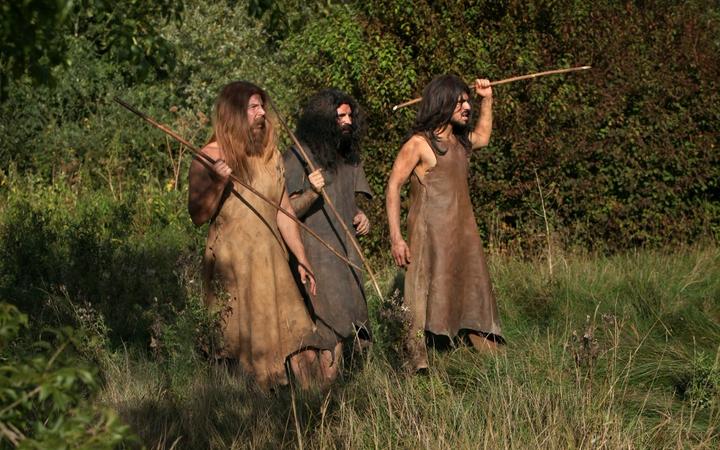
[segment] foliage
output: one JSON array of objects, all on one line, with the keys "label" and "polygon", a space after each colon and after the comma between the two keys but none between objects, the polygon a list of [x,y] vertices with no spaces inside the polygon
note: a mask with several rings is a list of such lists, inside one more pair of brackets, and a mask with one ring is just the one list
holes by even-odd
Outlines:
[{"label": "foliage", "polygon": [[5,92],[9,74],[18,77],[27,71],[32,78],[39,80],[49,80],[51,68],[62,62],[63,53],[65,49],[63,40],[57,32],[66,22],[72,6],[72,0],[56,1],[35,0],[24,2],[4,2],[0,7],[0,66],[0,94]]},{"label": "foliage", "polygon": [[102,0],[32,0],[21,2],[4,2],[1,7],[0,36],[0,62],[3,66],[1,90],[4,95],[9,75],[16,79],[27,73],[33,81],[44,83],[55,81],[51,70],[57,66],[77,63],[68,52],[68,39],[82,35],[99,54],[107,54],[114,62],[128,66],[126,73],[137,78],[142,78],[152,71],[166,72],[173,67],[173,50],[158,32],[158,24],[170,19],[178,19],[183,3],[166,0],[148,2],[137,0],[125,0],[118,2]]},{"label": "foliage", "polygon": [[[562,244],[616,250],[641,245],[691,241],[701,235],[717,233],[718,173],[718,81],[719,69],[717,31],[720,24],[718,9],[709,2],[643,4],[607,2],[588,4],[571,1],[535,2],[439,2],[380,0],[360,3],[345,23],[342,11],[288,39],[293,55],[301,54],[300,45],[317,49],[307,60],[295,56],[299,78],[311,89],[330,84],[352,91],[370,111],[372,133],[366,146],[367,165],[374,188],[382,192],[390,164],[413,114],[409,110],[391,115],[388,106],[414,96],[436,74],[452,71],[469,80],[481,75],[494,79],[556,67],[590,64],[595,68],[590,72],[504,86],[495,88],[495,129],[491,145],[472,158],[471,192],[483,233],[500,246],[536,251],[543,239],[542,219],[535,214],[539,203],[535,174],[536,170],[549,202],[552,223]],[[395,51],[387,62],[375,53],[386,41]],[[380,223],[383,219],[379,207],[371,217]]]},{"label": "foliage", "polygon": [[[214,2],[201,0],[188,4],[183,13],[181,22],[170,23],[163,32],[176,50],[178,64],[173,77],[173,89],[177,90],[177,101],[179,106],[211,116],[213,103],[222,86],[234,80],[242,79],[252,81],[262,86],[271,87],[276,72],[283,70],[268,57],[268,52],[263,44],[264,36],[260,24],[248,18],[243,2],[230,6],[220,2]],[[207,136],[201,135],[202,141],[210,136],[206,131]]]},{"label": "foliage", "polygon": [[[481,75],[496,79],[553,67],[592,64],[592,71],[495,87],[495,129],[490,146],[472,157],[471,191],[480,227],[491,248],[536,255],[545,243],[544,219],[548,219],[556,244],[617,251],[633,247],[692,241],[720,230],[718,141],[720,60],[720,13],[713,2],[596,2],[591,5],[569,0],[526,2],[373,0],[365,2],[311,2],[307,4],[253,1],[213,2],[193,0],[174,10],[162,2],[81,2],[84,16],[69,10],[57,36],[71,65],[54,69],[56,86],[36,86],[22,78],[10,80],[5,101],[0,104],[0,159],[15,166],[20,174],[35,173],[49,181],[65,177],[88,188],[118,191],[136,182],[181,185],[182,151],[111,102],[118,94],[202,144],[209,134],[208,123],[215,93],[227,81],[239,78],[253,80],[269,89],[281,113],[291,121],[305,100],[318,88],[333,86],[350,92],[368,112],[370,133],[364,144],[365,168],[377,199],[364,206],[375,226],[363,242],[370,256],[381,257],[387,250],[382,192],[397,150],[413,117],[412,107],[392,114],[390,106],[417,95],[433,75],[452,70],[468,80]],[[124,68],[123,52],[132,47],[130,36],[139,38],[137,52],[152,69],[145,79]],[[547,217],[540,217],[538,183],[546,201]]]},{"label": "foliage", "polygon": [[111,100],[117,95],[132,103],[143,105],[142,109],[163,120],[170,117],[169,106],[176,102],[162,86],[152,86],[137,90],[129,88],[114,63],[96,57],[90,43],[83,39],[69,39],[69,54],[78,60],[78,64],[58,71],[59,78],[55,86],[38,86],[21,81],[11,82],[9,99],[0,105],[3,115],[0,121],[0,156],[6,163],[7,175],[21,177],[25,174],[34,174],[49,182],[57,181],[87,190],[106,189],[114,196],[120,195],[123,185],[139,182],[158,183],[165,177],[169,177],[168,144],[156,130],[137,126],[137,119]]},{"label": "foliage", "polygon": [[301,32],[307,21],[321,17],[326,17],[330,15],[332,10],[332,0],[320,0],[304,1],[294,0],[279,2],[271,0],[248,0],[246,10],[248,15],[260,20],[269,45],[273,46],[292,35]]},{"label": "foliage", "polygon": [[710,408],[715,406],[720,398],[720,365],[717,359],[713,359],[711,354],[701,352],[696,354],[692,361],[692,371],[689,376],[683,380],[677,385],[680,395],[689,400],[692,405],[701,408]]},{"label": "foliage", "polygon": [[128,427],[120,423],[116,414],[112,410],[94,405],[88,396],[98,389],[98,379],[95,371],[79,360],[75,349],[80,345],[80,335],[69,328],[45,330],[42,338],[28,344],[28,318],[9,303],[1,302],[0,307],[0,417],[0,441],[6,441],[16,447],[26,449],[112,449],[122,442],[127,441],[130,435]]},{"label": "foliage", "polygon": [[180,284],[179,262],[200,245],[195,241],[199,236],[193,233],[188,222],[184,220],[183,194],[176,191],[164,192],[152,191],[145,194],[132,194],[117,200],[107,193],[73,193],[60,188],[48,188],[30,184],[23,186],[34,194],[12,197],[3,212],[0,228],[0,291],[5,298],[13,298],[22,309],[39,321],[67,323],[73,318],[68,308],[48,307],[48,299],[67,296],[79,305],[86,302],[102,316],[109,329],[111,341],[131,340],[149,343],[152,323],[174,312],[173,308],[184,303],[185,293]]}]

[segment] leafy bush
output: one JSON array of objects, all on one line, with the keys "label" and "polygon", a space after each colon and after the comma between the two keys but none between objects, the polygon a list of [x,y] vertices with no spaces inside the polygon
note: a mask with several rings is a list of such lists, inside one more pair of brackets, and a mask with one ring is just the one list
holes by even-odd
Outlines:
[{"label": "leafy bush", "polygon": [[[44,330],[42,339],[36,339],[28,330],[28,318],[12,305],[2,302],[0,306],[0,408],[0,436],[16,447],[27,449],[111,449],[128,440],[130,433],[128,427],[122,424],[112,410],[94,405],[89,397],[99,388],[96,372],[78,358],[76,350],[81,340],[80,335],[69,328]],[[27,338],[33,339],[31,345]]]},{"label": "leafy bush", "polygon": [[[268,88],[281,112],[291,120],[302,104],[315,90],[332,85],[353,94],[368,111],[370,134],[364,145],[365,167],[377,199],[365,206],[375,227],[364,240],[370,256],[382,256],[388,249],[382,195],[394,156],[414,115],[412,107],[392,114],[390,106],[420,93],[422,86],[438,73],[455,72],[468,80],[484,75],[494,80],[553,67],[592,64],[592,71],[500,86],[495,89],[495,129],[490,146],[472,157],[471,192],[482,232],[492,247],[536,254],[545,242],[545,218],[558,244],[615,251],[638,246],[695,241],[702,235],[717,236],[720,229],[719,145],[720,11],[714,1],[622,3],[603,1],[586,4],[568,0],[527,2],[370,0],[365,2],[312,2],[282,19],[283,8],[255,1],[219,2],[187,1],[181,12],[132,5],[129,16],[148,8],[147,19],[173,49],[173,64],[144,79],[127,76],[113,52],[117,43],[105,42],[112,51],[98,53],[97,42],[74,33],[63,37],[72,65],[55,69],[55,86],[35,86],[23,77],[12,82],[0,107],[0,160],[14,164],[21,174],[36,173],[48,181],[66,178],[87,188],[119,191],[138,180],[163,186],[169,178],[180,180],[175,146],[109,100],[119,94],[200,144],[208,137],[208,118],[218,88],[232,79],[250,79]],[[546,217],[538,216],[540,189],[545,197]]]},{"label": "leafy bush", "polygon": [[0,29],[0,66],[3,70],[0,74],[0,98],[4,98],[8,78],[29,75],[33,81],[47,84],[57,81],[52,72],[57,66],[66,66],[78,62],[68,53],[68,39],[82,35],[93,45],[93,50],[123,65],[124,73],[134,78],[142,78],[152,72],[162,73],[173,67],[174,60],[172,48],[158,31],[157,24],[172,19],[177,19],[184,3],[165,0],[150,2],[130,0],[119,3],[96,0],[66,0],[50,1],[35,0],[18,3],[5,3],[1,6]]},{"label": "leafy bush", "polygon": [[[331,84],[351,92],[369,109],[371,133],[365,147],[366,166],[373,189],[382,194],[390,165],[414,114],[410,109],[393,114],[388,106],[414,96],[436,74],[453,71],[469,81],[480,75],[495,79],[556,67],[591,64],[593,71],[496,87],[495,92],[495,129],[490,146],[472,157],[471,192],[483,233],[501,246],[535,252],[543,245],[544,223],[539,211],[538,178],[547,200],[550,222],[562,244],[613,250],[672,242],[692,242],[702,235],[717,234],[720,218],[717,214],[719,169],[720,65],[720,11],[715,3],[702,0],[679,4],[663,2],[623,3],[601,1],[590,4],[566,1],[520,3],[479,1],[443,2],[391,0],[359,2],[351,12],[339,6],[332,16],[311,24],[285,41],[286,61],[294,65],[291,85],[311,90]],[[374,228],[373,253],[387,247],[382,226]],[[385,221],[381,203],[375,202],[371,219],[380,225]]]},{"label": "leafy bush", "polygon": [[184,211],[184,194],[178,191],[160,192],[144,195],[133,194],[116,200],[108,193],[90,193],[77,195],[62,188],[37,188],[33,196],[11,196],[0,218],[0,291],[5,298],[11,298],[36,320],[65,323],[72,318],[56,308],[48,308],[47,300],[57,295],[68,297],[79,304],[87,302],[104,318],[113,341],[134,340],[147,343],[152,323],[160,316],[165,317],[186,302],[186,292],[182,286],[182,266],[189,255],[196,255],[196,249],[202,248],[200,234],[193,231]]}]

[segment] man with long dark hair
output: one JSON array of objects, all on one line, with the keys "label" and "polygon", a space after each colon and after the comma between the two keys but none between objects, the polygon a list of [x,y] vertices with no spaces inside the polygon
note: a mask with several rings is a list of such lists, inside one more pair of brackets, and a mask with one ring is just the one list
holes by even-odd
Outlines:
[{"label": "man with long dark hair", "polygon": [[[441,336],[452,339],[459,336],[467,339],[480,351],[494,350],[502,340],[496,304],[469,194],[468,180],[469,158],[472,151],[488,144],[492,127],[492,91],[488,80],[475,80],[474,91],[481,98],[479,119],[473,129],[469,125],[471,115],[470,88],[454,74],[435,77],[424,90],[423,98],[412,129],[395,160],[386,190],[386,202],[393,258],[397,265],[406,268],[404,302],[409,310],[411,329],[407,344],[414,370],[425,371],[428,366],[425,338]],[[409,178],[411,182],[408,221],[408,245],[403,238],[400,227],[400,190]]]},{"label": "man with long dark hair", "polygon": [[284,180],[282,158],[276,146],[273,118],[266,116],[265,109],[268,99],[264,91],[252,83],[239,81],[225,85],[215,103],[214,132],[209,144],[201,151],[215,161],[213,166],[202,164],[197,157],[192,162],[189,175],[189,212],[195,225],[210,222],[203,264],[203,278],[206,304],[212,309],[220,312],[222,320],[223,346],[218,356],[234,360],[264,388],[288,382],[286,366],[290,367],[302,387],[309,387],[319,370],[317,351],[331,354],[335,341],[331,333],[323,333],[317,329],[297,287],[289,267],[287,249],[295,256],[299,276],[311,292],[315,292],[315,282],[296,223],[254,194],[230,179],[231,173],[287,210],[292,211]]},{"label": "man with long dark hair", "polygon": [[[355,229],[358,236],[368,234],[370,225],[366,215],[357,207],[355,195],[359,193],[371,197],[372,193],[360,162],[360,141],[365,131],[362,112],[353,98],[335,89],[325,89],[312,96],[304,107],[298,120],[297,135],[317,170],[311,173],[308,163],[294,146],[284,154],[287,184],[291,204],[302,221],[334,247],[345,253],[354,264],[361,265],[361,260],[335,216],[321,196],[320,191],[323,187],[348,229]],[[336,355],[340,355],[343,343],[355,340],[362,349],[369,342],[368,317],[362,274],[347,265],[338,264],[337,259],[324,248],[306,237],[305,241],[309,259],[313,265],[317,282],[317,295],[309,295],[306,300],[312,307],[318,326],[325,326],[331,329],[337,337]],[[337,374],[337,365],[333,365],[332,373]]]}]

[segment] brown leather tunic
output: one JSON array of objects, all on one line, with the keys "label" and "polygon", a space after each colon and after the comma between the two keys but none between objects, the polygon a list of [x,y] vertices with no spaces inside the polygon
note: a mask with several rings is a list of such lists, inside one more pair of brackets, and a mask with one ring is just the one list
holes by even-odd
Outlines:
[{"label": "brown leather tunic", "polygon": [[[241,186],[235,185],[238,195],[230,194],[224,201],[217,216],[211,223],[204,258],[205,303],[210,307],[222,311],[224,346],[222,354],[227,357],[238,359],[243,369],[252,374],[262,387],[288,383],[284,363],[287,357],[304,348],[333,349],[334,337],[330,334],[320,336],[301,297],[288,265],[288,253],[277,227],[277,210]],[[255,175],[251,185],[279,205],[285,188],[281,156],[278,152],[267,164],[256,158],[251,159]]]},{"label": "brown leather tunic", "polygon": [[408,218],[408,237],[411,259],[405,278],[405,304],[410,310],[412,330],[409,346],[415,367],[427,366],[427,354],[423,337],[424,331],[453,338],[462,330],[491,334],[501,338],[500,322],[486,262],[469,194],[468,180],[469,158],[467,151],[458,144],[450,147],[444,155],[436,154],[437,164],[420,179],[415,173],[411,176],[410,207]]}]

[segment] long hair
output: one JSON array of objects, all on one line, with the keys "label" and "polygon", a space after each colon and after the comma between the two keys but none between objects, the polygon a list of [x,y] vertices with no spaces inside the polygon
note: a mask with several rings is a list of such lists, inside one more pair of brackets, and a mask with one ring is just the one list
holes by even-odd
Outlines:
[{"label": "long hair", "polygon": [[[455,75],[447,74],[435,77],[425,88],[423,94],[423,99],[418,110],[415,121],[405,141],[416,134],[424,134],[429,140],[430,144],[437,153],[443,154],[448,150],[440,150],[435,130],[451,125],[451,118],[457,106],[458,98],[464,93],[470,96],[470,90],[467,84]],[[460,143],[468,150],[472,147],[469,138],[469,127],[461,131],[453,130]]]},{"label": "long hair", "polygon": [[215,103],[213,122],[213,135],[210,141],[217,141],[224,154],[226,163],[241,180],[251,182],[254,174],[249,158],[262,158],[265,163],[273,157],[276,147],[276,138],[273,125],[274,119],[266,112],[264,133],[259,140],[254,135],[248,119],[247,111],[250,98],[256,94],[260,96],[266,109],[268,105],[268,97],[264,90],[252,83],[245,81],[235,81],[223,87]]},{"label": "long hair", "polygon": [[[355,100],[350,96],[336,89],[324,89],[313,95],[303,109],[299,118],[296,133],[299,139],[309,146],[315,157],[317,163],[326,170],[332,170],[337,167],[338,159],[342,158],[346,163],[354,165],[358,164],[360,160],[360,141],[365,132],[365,120],[363,112]],[[349,105],[352,111],[352,121],[351,134],[344,138],[337,124],[337,108],[344,104]]]}]

